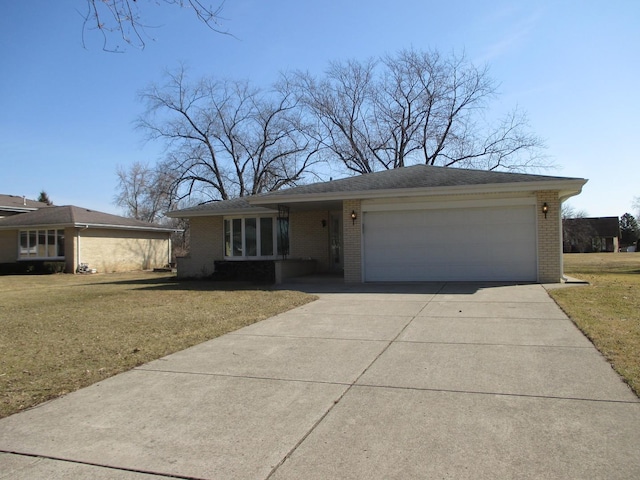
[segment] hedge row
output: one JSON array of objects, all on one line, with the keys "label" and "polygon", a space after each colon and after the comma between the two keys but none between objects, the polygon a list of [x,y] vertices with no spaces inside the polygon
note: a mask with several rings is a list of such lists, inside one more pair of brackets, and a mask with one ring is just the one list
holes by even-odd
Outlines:
[{"label": "hedge row", "polygon": [[22,262],[10,263],[4,263],[0,264],[0,275],[12,275],[35,274],[46,274],[63,273],[65,270],[65,262],[45,261],[20,261]]}]

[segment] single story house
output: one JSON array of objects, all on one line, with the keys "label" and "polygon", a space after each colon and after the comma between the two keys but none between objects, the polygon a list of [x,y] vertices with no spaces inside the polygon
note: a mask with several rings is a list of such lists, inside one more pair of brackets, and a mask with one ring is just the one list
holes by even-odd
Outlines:
[{"label": "single story house", "polygon": [[74,206],[46,206],[36,210],[0,219],[0,264],[23,262],[65,262],[64,271],[70,273],[76,272],[82,263],[101,273],[138,270],[168,265],[171,260],[171,233],[175,230],[158,225]]},{"label": "single story house", "polygon": [[6,217],[18,214],[34,211],[48,206],[46,203],[27,199],[27,197],[10,195],[0,194],[0,218]]},{"label": "single story house", "polygon": [[276,282],[306,272],[333,272],[342,274],[346,283],[430,281],[498,281],[559,282],[563,279],[561,205],[564,200],[581,192],[586,179],[417,165],[325,182],[300,186],[264,194],[211,203],[172,212],[168,216],[190,219],[191,249],[187,257],[178,259],[178,275],[182,277],[207,276],[229,262],[269,262],[274,265]]},{"label": "single story house", "polygon": [[619,240],[620,234],[619,219],[616,215],[611,217],[597,217],[571,218],[563,220],[563,249],[565,253],[577,252],[581,253],[592,252],[618,252],[619,248]]}]

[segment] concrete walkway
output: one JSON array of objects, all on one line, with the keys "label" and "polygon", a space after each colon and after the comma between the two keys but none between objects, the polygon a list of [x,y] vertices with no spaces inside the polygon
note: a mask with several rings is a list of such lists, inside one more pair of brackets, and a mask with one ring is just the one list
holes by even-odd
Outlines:
[{"label": "concrete walkway", "polygon": [[346,287],[323,286],[317,301],[230,334],[164,358],[43,405],[0,421],[0,478],[21,479],[267,479],[541,479],[640,479],[640,402],[539,285],[426,284]]}]

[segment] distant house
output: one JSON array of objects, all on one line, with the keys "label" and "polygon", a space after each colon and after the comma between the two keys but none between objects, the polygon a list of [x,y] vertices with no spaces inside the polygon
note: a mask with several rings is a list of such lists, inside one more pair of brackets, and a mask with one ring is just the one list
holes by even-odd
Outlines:
[{"label": "distant house", "polygon": [[46,203],[30,200],[20,196],[8,195],[0,194],[0,218],[6,217],[18,214],[34,211],[48,206]]},{"label": "distant house", "polygon": [[64,271],[70,273],[76,272],[82,263],[102,273],[139,270],[167,265],[171,260],[171,234],[175,229],[74,206],[42,206],[36,209],[27,201],[22,204],[26,212],[0,218],[0,264],[8,264],[24,262],[64,262]]},{"label": "distant house", "polygon": [[563,219],[563,252],[568,253],[612,252],[617,252],[619,247],[619,217],[609,217],[575,218]]}]

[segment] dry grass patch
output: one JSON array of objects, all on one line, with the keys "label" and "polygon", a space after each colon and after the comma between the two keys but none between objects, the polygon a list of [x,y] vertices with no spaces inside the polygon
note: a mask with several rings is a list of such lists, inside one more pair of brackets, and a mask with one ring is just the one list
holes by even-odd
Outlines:
[{"label": "dry grass patch", "polygon": [[203,281],[179,282],[170,274],[135,273],[85,276],[71,275],[0,277],[0,418],[91,384],[149,361],[213,338],[311,301],[316,297],[299,292],[271,290],[239,285],[225,285]]},{"label": "dry grass patch", "polygon": [[586,254],[564,254],[565,272],[569,275],[588,281],[588,286],[555,290],[550,293],[553,298],[611,363],[615,369],[640,397],[640,253],[628,253]]}]

